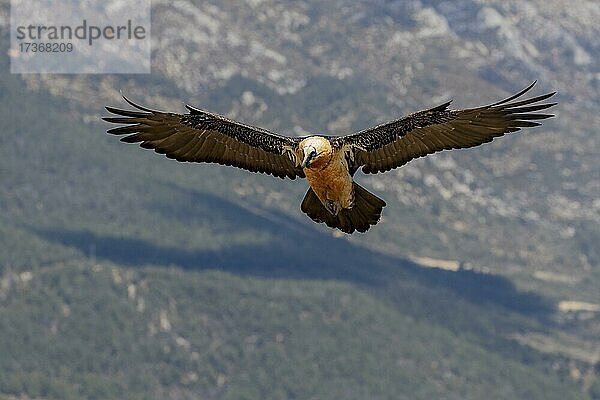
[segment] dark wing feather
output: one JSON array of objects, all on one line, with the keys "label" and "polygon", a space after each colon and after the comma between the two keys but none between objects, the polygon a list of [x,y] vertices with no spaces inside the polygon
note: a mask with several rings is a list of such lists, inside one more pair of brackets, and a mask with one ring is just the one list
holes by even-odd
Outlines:
[{"label": "dark wing feather", "polygon": [[238,167],[254,172],[268,173],[281,178],[305,177],[293,150],[297,148],[300,139],[275,134],[264,129],[242,124],[213,113],[208,112],[186,105],[190,113],[183,115],[152,110],[136,104],[124,97],[129,104],[137,109],[133,111],[107,107],[107,111],[119,117],[103,117],[104,121],[126,125],[108,130],[109,134],[126,135],[120,140],[129,143],[140,143],[141,147],[154,150],[178,161],[199,162],[211,162]]},{"label": "dark wing feather", "polygon": [[556,93],[550,93],[520,101],[513,101],[527,92],[534,86],[535,82],[517,94],[496,103],[480,107],[461,110],[449,110],[450,101],[439,106],[412,114],[400,119],[379,125],[347,136],[335,138],[333,143],[345,149],[352,173],[362,166],[363,172],[368,173],[382,172],[399,167],[414,159],[443,150],[474,147],[492,140],[507,133],[517,131],[524,127],[530,127],[540,125],[537,121],[554,116],[550,114],[535,113],[556,105],[556,103],[540,103]]}]

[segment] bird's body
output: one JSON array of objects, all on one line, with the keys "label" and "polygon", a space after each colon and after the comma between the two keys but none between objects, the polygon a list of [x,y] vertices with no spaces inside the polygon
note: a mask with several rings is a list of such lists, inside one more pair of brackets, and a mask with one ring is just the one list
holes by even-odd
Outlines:
[{"label": "bird's body", "polygon": [[353,207],[354,199],[353,182],[348,170],[343,154],[339,149],[335,149],[327,138],[320,136],[310,136],[300,142],[298,152],[299,158],[306,152],[304,149],[311,147],[316,149],[318,155],[309,165],[303,168],[304,173],[309,184],[312,189],[321,202],[331,214],[337,215],[341,209],[349,209]]},{"label": "bird's body", "polygon": [[255,172],[267,173],[282,178],[306,178],[310,186],[300,208],[314,220],[347,233],[364,232],[379,221],[385,202],[353,181],[354,175],[359,168],[365,173],[378,173],[402,166],[413,159],[444,150],[474,147],[510,132],[538,125],[535,121],[551,117],[536,112],[551,107],[557,103],[539,103],[555,94],[551,93],[524,100],[514,101],[532,88],[535,83],[503,101],[480,107],[460,110],[448,110],[450,102],[346,136],[324,136],[290,137],[273,133],[266,130],[230,120],[222,116],[188,106],[189,114],[167,113],[144,108],[126,99],[138,112],[107,107],[116,117],[104,117],[106,121],[126,125],[108,130],[110,134],[127,135],[120,140],[127,142],[141,142],[142,147],[152,149],[178,161],[201,162],[212,162],[239,167]]}]

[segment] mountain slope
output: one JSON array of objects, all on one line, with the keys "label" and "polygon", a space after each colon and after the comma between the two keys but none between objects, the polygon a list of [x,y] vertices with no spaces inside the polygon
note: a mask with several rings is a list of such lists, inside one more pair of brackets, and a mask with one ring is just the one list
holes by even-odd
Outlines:
[{"label": "mountain slope", "polygon": [[68,264],[21,276],[4,296],[0,317],[2,332],[0,394],[50,398],[221,398],[225,399],[256,398],[400,398],[421,399],[444,397],[454,399],[503,398],[580,399],[574,388],[559,382],[540,370],[492,353],[431,322],[406,315],[350,285],[332,282],[244,279],[223,273],[167,271],[154,269],[128,270],[104,263],[72,265]]},{"label": "mountain slope", "polygon": [[[0,394],[55,398],[179,397],[256,398],[328,396],[397,398],[399,392],[410,398],[429,398],[444,395],[456,398],[480,398],[483,392],[495,398],[578,398],[576,387],[559,382],[565,371],[548,373],[544,356],[520,346],[508,337],[516,331],[538,331],[553,308],[543,298],[519,292],[505,279],[468,271],[425,270],[408,261],[369,250],[323,234],[309,221],[221,195],[184,188],[190,179],[181,165],[157,161],[151,153],[135,152],[128,158],[126,146],[112,147],[94,124],[81,125],[41,91],[35,97],[23,90],[17,77],[3,76],[2,93],[11,93],[11,103],[2,112],[12,125],[3,131],[2,170],[8,172],[2,186],[2,282],[0,296],[2,330]],[[199,270],[221,269],[243,277]],[[180,268],[165,271],[151,265]],[[210,168],[197,175],[210,177]],[[553,360],[567,368],[560,357]]]},{"label": "mountain slope", "polygon": [[[1,369],[0,396],[118,398],[126,393],[138,396],[231,398],[341,396],[346,388],[358,397],[404,397],[497,398],[578,398],[581,392],[598,397],[598,312],[559,310],[562,299],[598,303],[598,173],[595,105],[599,96],[595,79],[597,52],[594,2],[582,2],[567,10],[562,3],[518,2],[384,2],[251,2],[252,8],[236,3],[157,3],[154,12],[154,73],[149,76],[10,76],[5,58],[0,71],[0,138],[0,257]],[[109,137],[99,119],[104,104],[121,105],[117,89],[148,106],[181,111],[181,100],[284,133],[348,132],[457,96],[456,107],[490,102],[536,78],[540,78],[540,90],[560,89],[559,117],[540,128],[508,137],[481,148],[437,155],[381,176],[358,176],[358,181],[388,201],[382,222],[366,235],[339,238],[298,211],[306,185],[216,166],[179,164]],[[548,31],[526,21],[561,21]],[[423,263],[455,269],[426,268],[409,261],[408,256]]]}]

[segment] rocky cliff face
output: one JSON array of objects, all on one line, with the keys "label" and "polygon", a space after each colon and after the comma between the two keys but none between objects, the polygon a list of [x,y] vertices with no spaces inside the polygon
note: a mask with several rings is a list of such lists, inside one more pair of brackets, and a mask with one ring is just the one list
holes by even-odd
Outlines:
[{"label": "rocky cliff face", "polygon": [[[592,110],[598,107],[600,90],[598,29],[599,5],[592,1],[568,5],[563,2],[529,1],[442,1],[286,2],[264,1],[196,3],[181,1],[156,4],[154,16],[154,70],[180,89],[175,96],[205,100],[204,91],[218,91],[239,76],[253,83],[257,89],[246,88],[221,109],[231,114],[289,132],[347,132],[455,97],[455,107],[464,107],[494,100],[538,78],[540,91],[558,90],[558,118],[541,127],[476,150],[444,154],[417,162],[386,175],[366,178],[369,183],[397,200],[399,207],[418,210],[432,224],[431,235],[438,244],[425,249],[446,255],[449,247],[453,256],[468,261],[484,256],[467,251],[463,242],[476,241],[499,260],[498,264],[535,265],[561,270],[567,265],[586,269],[599,262],[586,235],[599,222],[597,149],[598,143],[594,128],[599,119]],[[404,252],[407,244],[384,238],[405,236],[407,231],[422,231],[418,219],[409,223],[394,217],[394,207],[387,210],[388,226],[373,235],[389,249]],[[312,113],[315,102],[330,111],[328,115]],[[281,99],[286,99],[288,107],[277,106]],[[324,81],[315,91],[315,78]],[[201,105],[210,108],[210,101]]]}]

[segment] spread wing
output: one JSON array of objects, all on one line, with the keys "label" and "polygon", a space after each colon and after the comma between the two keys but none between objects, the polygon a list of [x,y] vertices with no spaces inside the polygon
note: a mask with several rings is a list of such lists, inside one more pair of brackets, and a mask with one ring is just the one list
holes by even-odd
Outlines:
[{"label": "spread wing", "polygon": [[239,123],[218,115],[186,105],[190,113],[184,114],[169,113],[148,109],[136,104],[124,97],[129,104],[137,109],[136,111],[106,107],[107,111],[119,117],[103,117],[104,121],[126,125],[108,130],[109,134],[126,135],[120,140],[129,143],[141,142],[141,147],[154,150],[178,161],[199,162],[210,162],[242,168],[250,171],[270,174],[282,178],[288,177],[292,179],[305,176],[294,153],[300,139],[278,135],[263,129]]},{"label": "spread wing", "polygon": [[537,121],[554,116],[550,114],[542,114],[536,112],[556,105],[556,103],[541,103],[556,93],[550,93],[520,101],[514,101],[530,90],[536,82],[533,82],[530,86],[518,93],[497,103],[475,108],[460,110],[448,110],[450,102],[346,136],[334,138],[334,142],[346,152],[350,169],[353,174],[361,166],[364,173],[378,173],[402,166],[413,159],[444,150],[473,147],[491,141],[496,137],[528,127],[540,125]]}]

